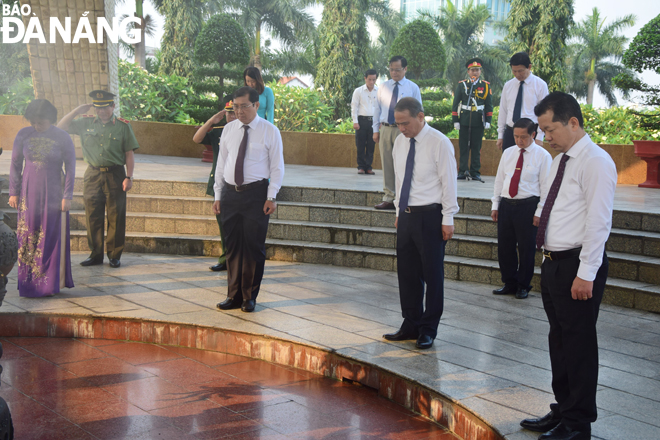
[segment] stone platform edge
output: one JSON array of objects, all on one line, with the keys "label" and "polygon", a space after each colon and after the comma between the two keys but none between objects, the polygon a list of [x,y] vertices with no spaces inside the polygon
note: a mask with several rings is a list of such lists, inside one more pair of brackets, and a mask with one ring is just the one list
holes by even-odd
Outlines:
[{"label": "stone platform edge", "polygon": [[447,428],[462,440],[504,440],[504,436],[468,408],[446,396],[399,374],[394,373],[382,367],[339,354],[332,350],[278,338],[264,334],[235,331],[224,328],[164,321],[123,318],[40,313],[0,313],[0,337],[45,337],[119,340],[194,348],[248,357],[299,369],[341,381],[350,380],[377,391],[379,395],[388,399]]}]

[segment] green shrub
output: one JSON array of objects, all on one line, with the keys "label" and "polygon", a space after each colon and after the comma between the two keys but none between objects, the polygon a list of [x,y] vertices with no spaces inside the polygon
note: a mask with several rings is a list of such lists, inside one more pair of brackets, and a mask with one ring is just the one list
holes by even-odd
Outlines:
[{"label": "green shrub", "polygon": [[23,115],[29,103],[35,99],[32,80],[32,77],[27,77],[13,83],[6,94],[0,95],[0,114],[7,115]]},{"label": "green shrub", "polygon": [[336,122],[333,118],[334,110],[327,102],[327,98],[323,91],[298,87],[291,87],[273,82],[269,84],[275,95],[274,123],[282,131],[294,131],[327,133],[335,131]]},{"label": "green shrub", "polygon": [[655,112],[638,112],[628,108],[620,107],[615,107],[607,109],[595,109],[590,106],[583,105],[582,110],[584,118],[585,130],[594,142],[606,144],[632,144],[632,140],[660,140],[660,129],[656,128],[646,128],[642,126],[642,117],[639,113],[644,114],[652,114]]},{"label": "green shrub", "polygon": [[149,73],[135,64],[119,60],[119,79],[120,109],[122,117],[130,120],[164,122],[173,122],[188,121],[192,124],[198,124],[189,117],[185,110],[194,94],[192,88],[188,86],[186,79],[175,75],[167,76],[160,76]]}]

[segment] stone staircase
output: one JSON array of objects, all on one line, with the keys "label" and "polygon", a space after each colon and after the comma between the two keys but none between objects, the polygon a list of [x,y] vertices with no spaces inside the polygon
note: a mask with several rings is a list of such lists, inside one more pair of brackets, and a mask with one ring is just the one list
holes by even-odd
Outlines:
[{"label": "stone staircase", "polygon": [[[391,271],[396,270],[394,211],[378,211],[372,207],[381,200],[381,193],[375,192],[293,187],[283,187],[278,196],[278,210],[271,217],[267,242],[267,258],[274,260],[370,268]],[[212,213],[212,199],[205,195],[206,183],[136,180],[128,198],[126,251],[136,253],[160,253],[217,256],[221,250],[216,220]],[[660,215],[615,210],[612,232],[607,244],[610,269],[605,302],[622,306],[660,312]],[[460,212],[455,218],[455,236],[446,246],[445,272],[448,279],[485,283],[499,285],[501,281],[497,259],[497,226],[490,218],[490,200],[459,197]],[[87,251],[81,179],[76,179],[71,214],[71,250]],[[538,266],[532,282],[535,291],[539,292],[540,270]],[[9,211],[9,225],[15,227],[17,213]],[[0,198],[0,203],[6,206],[8,196],[6,189]],[[541,255],[537,252],[537,266],[541,261]]]}]

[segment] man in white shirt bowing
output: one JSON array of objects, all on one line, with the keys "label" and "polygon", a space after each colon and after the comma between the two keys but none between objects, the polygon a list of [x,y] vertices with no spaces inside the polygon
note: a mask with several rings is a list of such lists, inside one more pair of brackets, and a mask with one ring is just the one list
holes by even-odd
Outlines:
[{"label": "man in white shirt bowing", "polygon": [[245,312],[254,311],[264,271],[266,254],[265,245],[269,217],[276,209],[276,196],[281,187],[284,173],[283,147],[280,132],[274,125],[258,116],[259,96],[257,91],[249,87],[241,87],[234,94],[234,110],[238,119],[226,125],[221,136],[214,186],[215,199],[213,210],[216,215],[220,214],[223,230],[225,234],[228,278],[227,299],[216,306],[222,310],[238,308]]},{"label": "man in white shirt bowing", "polygon": [[[502,151],[514,145],[515,141],[513,137],[513,126],[518,119],[525,117],[537,122],[534,112],[535,105],[548,95],[548,87],[545,81],[531,73],[532,65],[528,53],[520,52],[513,55],[510,59],[510,65],[514,78],[505,83],[501,96],[498,120],[498,134],[497,147]],[[543,133],[538,133],[536,139],[537,144],[542,146],[543,140]]]},{"label": "man in white shirt bowing", "polygon": [[553,161],[549,176],[543,181],[541,199],[544,203],[540,215],[537,237],[537,248],[543,247],[544,259],[542,266],[541,290],[543,303],[550,326],[548,339],[552,374],[552,386],[556,403],[550,405],[551,411],[543,418],[522,420],[521,425],[528,429],[545,433],[539,436],[539,440],[583,440],[591,438],[591,423],[597,419],[596,396],[598,376],[598,349],[596,323],[608,273],[608,263],[604,246],[611,230],[614,194],[617,181],[617,171],[612,158],[589,138],[583,127],[583,118],[579,104],[573,96],[560,92],[553,92],[541,101],[535,109],[539,124],[552,148],[561,153]]},{"label": "man in white shirt bowing", "polygon": [[357,162],[358,174],[364,174],[373,175],[376,173],[372,169],[373,158],[375,147],[375,143],[373,137],[373,123],[374,109],[377,97],[378,88],[375,84],[378,75],[376,70],[370,69],[366,71],[364,76],[365,84],[355,89],[352,97],[351,108],[353,127],[355,130],[355,137],[357,152]]},{"label": "man in white shirt bowing", "polygon": [[401,307],[404,320],[398,332],[382,335],[386,339],[392,341],[416,340],[416,348],[427,349],[432,347],[443,311],[444,297],[444,256],[446,242],[453,237],[454,229],[453,217],[460,210],[457,201],[457,168],[453,146],[447,137],[425,123],[422,104],[414,98],[403,98],[398,101],[394,110],[395,119],[401,134],[394,140],[393,157],[396,185],[397,266]]},{"label": "man in white shirt bowing", "polygon": [[495,180],[491,217],[498,225],[498,259],[504,287],[492,291],[496,295],[513,294],[519,299],[527,298],[534,269],[536,246],[536,237],[538,222],[533,220],[539,203],[541,192],[540,184],[549,173],[552,160],[551,156],[545,149],[534,142],[537,133],[538,125],[529,118],[521,118],[513,125],[514,137],[517,147],[505,150],[502,155]]}]

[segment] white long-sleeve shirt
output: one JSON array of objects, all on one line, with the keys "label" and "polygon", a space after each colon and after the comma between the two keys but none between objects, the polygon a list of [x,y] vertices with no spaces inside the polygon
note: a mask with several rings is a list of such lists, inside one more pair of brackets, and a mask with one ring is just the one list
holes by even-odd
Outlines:
[{"label": "white long-sleeve shirt", "polygon": [[[244,185],[264,179],[270,179],[268,188],[267,197],[275,198],[282,184],[284,173],[283,144],[279,129],[271,123],[257,115],[249,124],[248,135],[248,144],[244,161]],[[236,184],[234,175],[237,155],[244,135],[243,123],[239,120],[235,120],[226,125],[220,138],[219,152],[215,174],[214,192],[216,201],[220,200],[222,187],[225,181],[232,186]]]},{"label": "white long-sleeve shirt", "polygon": [[[414,164],[408,206],[425,206],[436,203],[442,205],[442,225],[454,225],[453,218],[459,210],[457,199],[457,169],[453,144],[444,134],[426,124],[415,138],[415,151]],[[397,218],[399,214],[399,201],[398,197],[401,193],[408,153],[410,149],[410,140],[401,133],[396,139],[393,146],[393,156],[397,199],[395,201]]]},{"label": "white long-sleeve shirt", "polygon": [[365,84],[360,87],[356,88],[353,94],[351,105],[353,124],[358,123],[358,116],[374,116],[375,107],[377,96],[378,87],[374,86],[370,92],[366,84]]},{"label": "white long-sleeve shirt", "polygon": [[[380,123],[388,123],[389,109],[393,91],[395,86],[395,81],[391,79],[380,85],[377,94],[377,98],[374,109],[373,128],[373,133],[379,133]],[[422,102],[421,93],[419,88],[416,84],[404,77],[399,83],[397,99],[397,102],[405,97],[411,97],[417,99],[421,104]]]},{"label": "white long-sleeve shirt", "polygon": [[[523,166],[521,172],[518,188],[518,192],[513,199],[523,199],[536,196],[540,198],[541,192],[541,182],[545,180],[550,171],[552,160],[551,154],[543,148],[532,141],[523,154]],[[517,146],[505,150],[502,155],[498,168],[494,186],[494,195],[492,199],[492,210],[498,210],[500,202],[502,198],[511,198],[509,191],[511,180],[515,172],[521,149]]]},{"label": "white long-sleeve shirt", "polygon": [[[564,176],[548,220],[544,248],[549,251],[562,251],[582,247],[577,276],[586,281],[593,281],[602,262],[605,245],[611,230],[614,196],[617,180],[617,171],[614,162],[608,153],[591,141],[589,136],[585,135],[565,153],[555,157],[549,174],[542,184],[541,202],[545,202],[551,186],[555,178],[560,161],[565,154],[570,157],[565,166]],[[542,209],[537,209],[535,216],[541,216]]]},{"label": "white long-sleeve shirt", "polygon": [[[534,112],[534,107],[544,98],[549,94],[548,86],[545,81],[531,73],[526,80],[525,78],[523,89],[523,95],[520,118],[528,118],[535,122],[539,122]],[[498,119],[498,139],[502,139],[506,126],[514,127],[513,112],[520,85],[520,81],[514,78],[506,82],[502,90]],[[539,129],[536,139],[542,141],[544,137],[543,132]],[[507,148],[511,146],[503,146]]]}]

